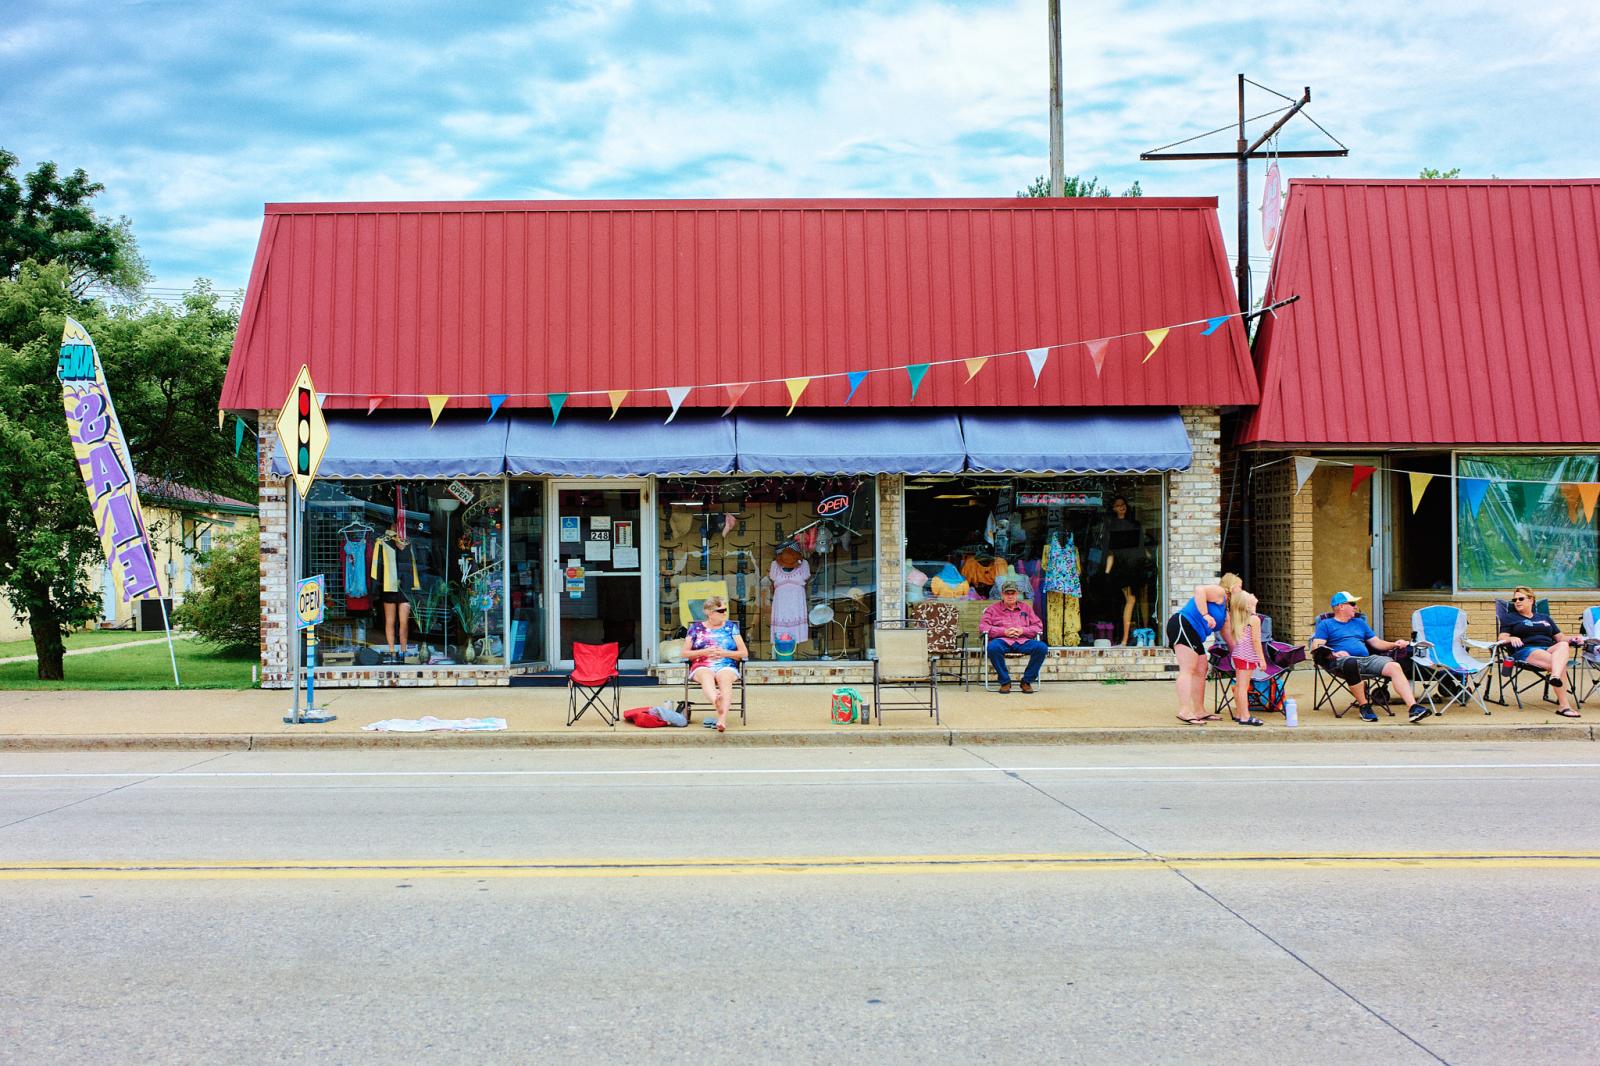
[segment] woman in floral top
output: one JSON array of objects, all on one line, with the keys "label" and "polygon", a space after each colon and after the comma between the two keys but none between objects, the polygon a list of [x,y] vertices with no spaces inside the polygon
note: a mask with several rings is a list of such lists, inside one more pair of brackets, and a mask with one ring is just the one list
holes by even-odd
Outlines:
[{"label": "woman in floral top", "polygon": [[719,595],[711,595],[704,600],[705,622],[696,621],[689,626],[683,647],[683,655],[689,662],[690,679],[697,680],[716,712],[716,731],[725,732],[727,714],[731,705],[733,684],[738,675],[741,662],[748,659],[749,654],[740,634],[738,624],[728,619],[726,599]]}]

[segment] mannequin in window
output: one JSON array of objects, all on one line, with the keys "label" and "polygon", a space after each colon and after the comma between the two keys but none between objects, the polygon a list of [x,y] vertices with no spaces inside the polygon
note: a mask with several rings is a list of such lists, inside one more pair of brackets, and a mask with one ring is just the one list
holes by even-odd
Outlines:
[{"label": "mannequin in window", "polygon": [[1046,642],[1052,646],[1073,646],[1078,643],[1081,630],[1081,603],[1082,588],[1078,549],[1072,532],[1057,530],[1046,541],[1041,560],[1045,596]]},{"label": "mannequin in window", "polygon": [[[387,646],[384,664],[404,663],[408,652],[408,627],[411,605],[405,589],[408,575],[410,591],[420,591],[420,582],[411,543],[392,523],[373,551],[370,575],[375,585],[383,608]],[[398,632],[398,655],[396,640]]]},{"label": "mannequin in window", "polygon": [[773,634],[788,633],[798,645],[809,639],[808,598],[807,587],[811,573],[809,564],[791,544],[779,548],[767,575],[773,586],[771,609],[771,630]]},{"label": "mannequin in window", "polygon": [[1126,646],[1129,642],[1135,605],[1141,599],[1146,600],[1145,612],[1147,616],[1150,575],[1149,556],[1144,546],[1142,526],[1137,522],[1125,497],[1117,496],[1111,502],[1110,514],[1105,524],[1105,574],[1110,578],[1112,586],[1120,589],[1124,598],[1120,643]]}]

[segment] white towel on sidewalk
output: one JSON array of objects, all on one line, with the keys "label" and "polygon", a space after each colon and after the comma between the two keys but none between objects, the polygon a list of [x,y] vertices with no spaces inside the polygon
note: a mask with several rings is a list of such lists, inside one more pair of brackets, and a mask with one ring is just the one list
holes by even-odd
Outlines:
[{"label": "white towel on sidewalk", "polygon": [[436,731],[489,731],[504,730],[508,727],[504,718],[439,719],[432,716],[425,716],[420,719],[389,719],[365,725],[363,729],[369,731],[413,732]]}]

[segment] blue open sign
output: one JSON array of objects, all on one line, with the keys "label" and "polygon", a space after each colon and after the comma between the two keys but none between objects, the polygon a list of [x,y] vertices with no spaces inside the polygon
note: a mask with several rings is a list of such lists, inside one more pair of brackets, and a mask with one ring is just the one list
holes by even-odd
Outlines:
[{"label": "blue open sign", "polygon": [[829,517],[846,511],[850,505],[850,496],[842,494],[838,494],[823,499],[816,505],[815,512],[820,517]]}]

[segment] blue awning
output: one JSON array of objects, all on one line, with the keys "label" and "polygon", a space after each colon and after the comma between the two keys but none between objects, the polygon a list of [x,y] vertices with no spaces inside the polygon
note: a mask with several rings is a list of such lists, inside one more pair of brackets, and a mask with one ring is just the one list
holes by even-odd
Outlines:
[{"label": "blue awning", "polygon": [[552,426],[548,414],[512,416],[505,452],[507,473],[586,477],[720,474],[731,473],[734,465],[735,437],[733,420],[706,412],[682,412],[668,425],[660,412],[618,414],[614,420],[586,412],[565,414]]},{"label": "blue awning", "polygon": [[1011,410],[960,414],[969,470],[985,473],[1154,472],[1189,469],[1193,455],[1182,420],[1175,409],[1114,409],[1030,411]]},{"label": "blue awning", "polygon": [[[426,414],[400,413],[364,415],[355,413],[328,413],[329,446],[317,472],[320,478],[349,479],[390,479],[500,476],[504,470],[507,423],[503,418],[487,423],[482,415],[442,416],[431,428]],[[274,449],[273,474],[286,477],[289,467],[280,446]]]},{"label": "blue awning", "polygon": [[797,413],[789,417],[776,413],[741,413],[736,416],[739,472],[788,475],[836,475],[890,473],[913,474],[957,473],[964,468],[965,456],[957,417],[954,413],[863,410]]}]

